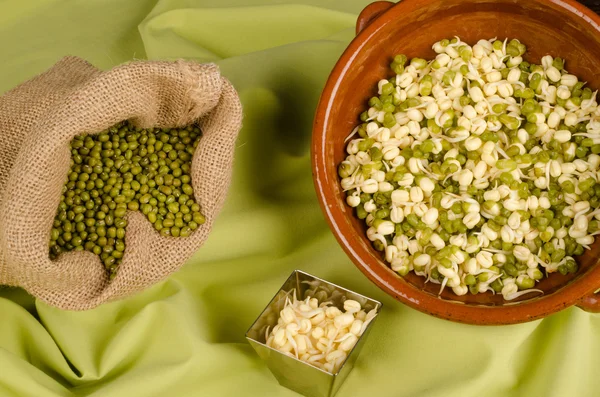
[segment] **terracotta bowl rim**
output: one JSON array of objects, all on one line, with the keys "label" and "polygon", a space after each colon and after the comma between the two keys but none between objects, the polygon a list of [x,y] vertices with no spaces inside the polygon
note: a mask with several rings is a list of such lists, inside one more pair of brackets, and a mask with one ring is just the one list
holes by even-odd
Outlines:
[{"label": "terracotta bowl rim", "polygon": [[[352,228],[345,228],[344,221],[348,215],[342,210],[345,205],[343,198],[336,196],[332,183],[340,183],[337,179],[333,182],[328,178],[326,170],[330,167],[325,154],[327,139],[326,129],[332,101],[354,57],[374,34],[401,14],[411,11],[421,0],[403,0],[382,13],[354,38],[340,57],[329,76],[319,100],[313,125],[311,155],[313,179],[320,206],[333,233],[338,242],[353,262],[368,278],[389,295],[413,308],[437,317],[463,323],[487,325],[513,324],[536,320],[575,304],[584,297],[592,293],[600,288],[600,265],[595,265],[583,274],[553,293],[529,300],[494,306],[477,305],[442,299],[424,292],[398,276],[394,278],[389,276],[395,274],[380,260],[373,260],[360,252],[365,250],[357,243],[362,236],[358,236]],[[574,14],[582,19],[581,23],[586,25],[600,37],[600,16],[574,0],[532,0],[540,4],[553,4],[561,8],[564,13]],[[424,0],[430,3],[437,0]]]}]

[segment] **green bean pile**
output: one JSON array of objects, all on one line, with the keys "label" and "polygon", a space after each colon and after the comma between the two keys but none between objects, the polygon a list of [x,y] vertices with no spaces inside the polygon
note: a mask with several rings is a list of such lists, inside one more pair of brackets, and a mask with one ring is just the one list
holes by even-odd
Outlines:
[{"label": "green bean pile", "polygon": [[574,257],[589,249],[600,229],[600,112],[594,91],[567,70],[563,59],[545,55],[539,64],[530,64],[523,59],[527,47],[517,40],[481,40],[472,46],[456,38],[435,43],[432,48],[438,55],[430,61],[398,55],[392,60],[393,77],[379,81],[376,95],[370,99],[368,109],[360,115],[361,122],[347,139],[347,158],[339,164],[338,171],[347,202],[368,225],[367,236],[375,249],[384,253],[385,259],[401,277],[412,271],[431,282],[451,287],[455,294],[501,293],[507,301],[532,292],[543,292],[534,285],[550,273],[559,272],[564,275],[577,272],[578,266]]},{"label": "green bean pile", "polygon": [[51,232],[50,247],[50,257],[55,260],[62,252],[86,250],[100,256],[110,275],[114,276],[125,251],[126,211],[141,211],[162,236],[187,237],[205,221],[199,205],[195,202],[190,173],[192,156],[202,133],[196,125],[178,129],[143,129],[135,128],[127,123],[121,123],[95,135],[79,135],[71,141],[71,166]]}]

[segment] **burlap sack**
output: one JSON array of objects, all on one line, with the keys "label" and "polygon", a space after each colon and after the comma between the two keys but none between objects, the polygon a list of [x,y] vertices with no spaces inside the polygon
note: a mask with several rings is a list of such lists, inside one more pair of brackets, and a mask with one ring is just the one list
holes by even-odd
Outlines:
[{"label": "burlap sack", "polygon": [[[103,72],[79,58],[66,57],[49,70],[0,97],[0,284],[23,287],[31,294],[49,304],[63,309],[82,310],[141,291],[173,273],[203,244],[224,201],[230,183],[235,141],[241,127],[242,111],[237,93],[228,81],[221,77],[217,66],[183,61],[171,62],[134,62]],[[130,211],[127,215],[126,250],[117,275],[111,282],[99,258],[88,251],[63,253],[55,262],[49,259],[49,242],[50,232],[70,163],[69,143],[74,136],[83,133],[97,133],[122,120],[130,120],[139,127],[179,127],[197,121],[204,134],[193,157],[191,177],[196,199],[206,217],[206,223],[187,238],[161,237],[142,213]]]}]

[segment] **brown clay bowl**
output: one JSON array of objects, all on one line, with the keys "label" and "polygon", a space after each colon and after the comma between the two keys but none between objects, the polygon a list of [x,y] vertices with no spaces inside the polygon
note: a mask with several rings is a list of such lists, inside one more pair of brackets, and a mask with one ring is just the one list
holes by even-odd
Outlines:
[{"label": "brown clay bowl", "polygon": [[385,264],[380,253],[374,250],[365,235],[365,226],[346,204],[337,173],[337,166],[345,157],[345,139],[358,122],[358,116],[365,108],[368,98],[374,95],[377,81],[390,76],[389,63],[394,54],[404,53],[409,57],[432,59],[435,55],[431,47],[435,41],[455,36],[472,44],[483,38],[516,38],[528,46],[527,61],[539,63],[542,56],[549,54],[566,58],[568,70],[596,89],[600,88],[600,17],[574,0],[404,0],[399,3],[377,2],[366,7],[357,20],[357,37],[352,41],[335,66],[326,84],[317,109],[313,130],[312,157],[315,186],[322,209],[337,240],[358,268],[379,287],[398,300],[421,311],[442,318],[470,324],[512,324],[538,319],[573,305],[592,312],[600,312],[600,299],[593,293],[600,288],[599,241],[579,259],[580,269],[577,274],[565,276],[555,273],[537,285],[545,294],[534,297],[523,296],[521,300],[508,302],[499,295],[485,294],[457,296],[447,289],[438,297],[439,285],[428,283],[413,273],[401,278]]}]

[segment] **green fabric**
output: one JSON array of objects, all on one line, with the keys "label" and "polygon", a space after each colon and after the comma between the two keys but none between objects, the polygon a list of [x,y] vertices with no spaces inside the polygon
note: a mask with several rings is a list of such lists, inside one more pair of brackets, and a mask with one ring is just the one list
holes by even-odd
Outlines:
[{"label": "green fabric", "polygon": [[182,57],[204,61],[216,61],[240,92],[245,111],[244,127],[238,142],[234,178],[228,201],[207,243],[179,273],[136,297],[85,312],[64,312],[34,301],[20,290],[0,288],[0,396],[92,396],[99,397],[152,396],[294,396],[292,392],[280,386],[243,338],[246,330],[293,269],[301,269],[382,301],[385,306],[354,369],[338,396],[598,396],[600,381],[594,370],[600,367],[600,317],[572,308],[542,321],[507,327],[477,327],[457,324],[429,317],[392,300],[367,280],[342,252],[326,225],[318,205],[312,183],[309,149],[313,113],[328,72],[353,36],[356,17],[369,0],[307,0],[295,3],[283,0],[70,0],[0,2],[0,52],[2,56],[0,89],[4,91],[42,71],[67,54],[78,55],[105,69],[133,58],[170,59]]}]

